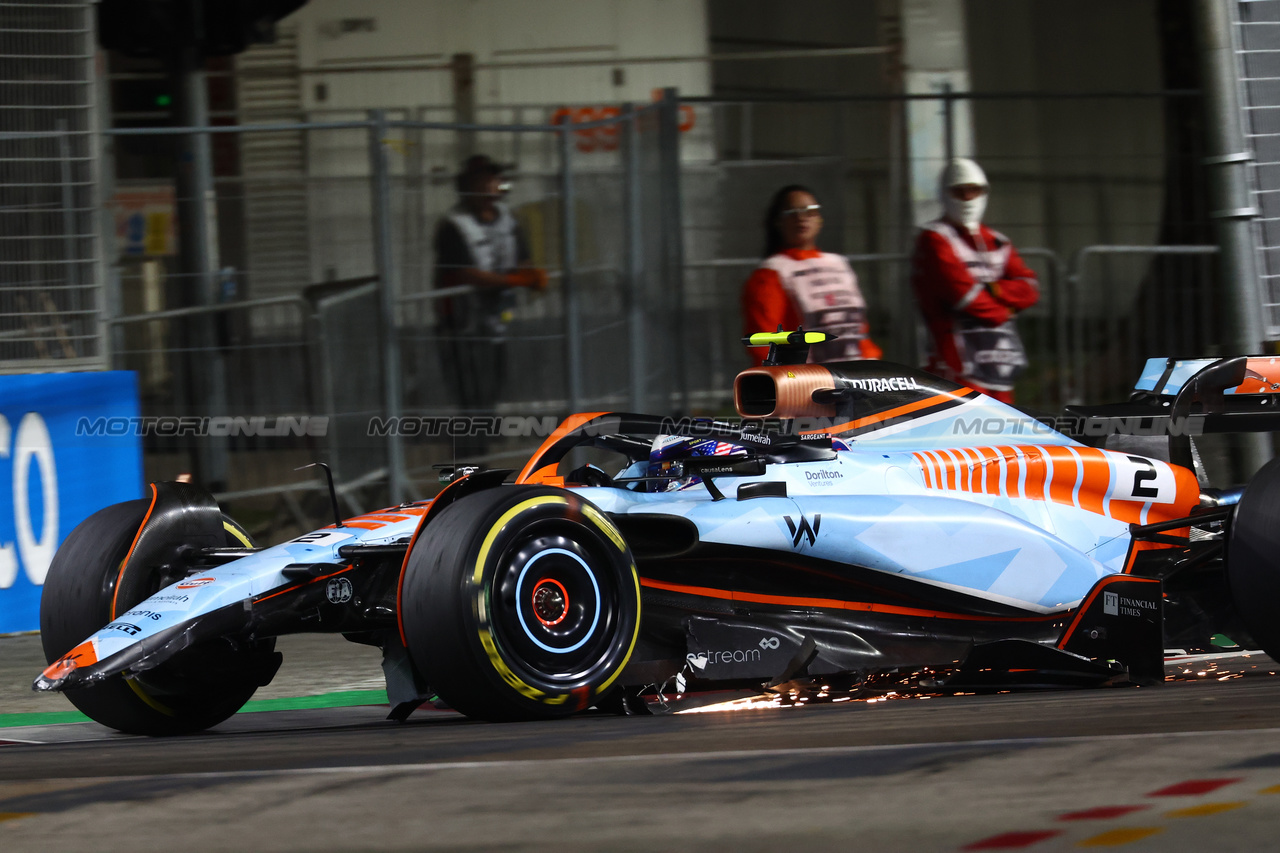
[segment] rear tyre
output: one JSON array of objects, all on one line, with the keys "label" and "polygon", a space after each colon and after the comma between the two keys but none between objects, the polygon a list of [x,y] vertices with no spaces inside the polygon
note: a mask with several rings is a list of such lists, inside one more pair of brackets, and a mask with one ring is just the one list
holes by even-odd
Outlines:
[{"label": "rear tyre", "polygon": [[564,717],[597,703],[614,687],[636,644],[640,618],[640,584],[632,556],[619,531],[602,511],[576,494],[554,487],[497,487],[461,498],[443,510],[415,545],[406,565],[401,592],[401,623],[410,655],[432,688],[447,704],[469,716],[495,721]]},{"label": "rear tyre", "polygon": [[[221,722],[239,710],[260,685],[262,672],[274,672],[274,640],[259,641],[250,647],[236,649],[227,641],[218,640],[193,646],[157,667],[130,678],[117,674],[89,687],[69,689],[64,694],[78,709],[97,722],[125,733],[158,736],[197,732]],[[137,500],[109,506],[91,515],[71,532],[53,558],[43,589],[40,614],[42,647],[50,663],[173,580],[153,566],[128,566],[128,577],[120,579],[120,569],[149,510],[150,500]],[[249,536],[229,518],[222,517],[228,547],[252,546]],[[117,582],[121,585],[122,600],[115,600]]]},{"label": "rear tyre", "polygon": [[1237,612],[1254,641],[1273,659],[1280,661],[1280,457],[1268,463],[1257,473],[1244,492],[1234,512],[1226,552],[1226,561],[1228,581]]}]

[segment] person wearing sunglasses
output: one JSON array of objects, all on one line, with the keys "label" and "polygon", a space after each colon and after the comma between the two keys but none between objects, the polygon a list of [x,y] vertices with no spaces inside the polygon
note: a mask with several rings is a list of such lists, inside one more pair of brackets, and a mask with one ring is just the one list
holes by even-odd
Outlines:
[{"label": "person wearing sunglasses", "polygon": [[1006,236],[982,224],[989,192],[988,180],[978,164],[967,158],[955,158],[944,168],[940,183],[944,216],[925,225],[919,233],[912,261],[912,284],[923,318],[932,338],[926,369],[942,377],[965,384],[1002,401],[1012,403],[1015,382],[1028,363],[1014,320],[1014,315],[1039,301],[1038,281]]},{"label": "person wearing sunglasses", "polygon": [[[773,197],[764,217],[765,243],[764,261],[752,274],[744,286],[741,299],[745,334],[797,329],[801,324],[806,330],[827,332],[838,337],[810,348],[809,362],[831,362],[880,358],[882,351],[869,337],[866,304],[849,263],[843,256],[818,250],[816,241],[823,224],[821,207],[813,191],[795,183],[781,188]],[[762,348],[748,348],[748,353],[758,366],[768,353]]]}]

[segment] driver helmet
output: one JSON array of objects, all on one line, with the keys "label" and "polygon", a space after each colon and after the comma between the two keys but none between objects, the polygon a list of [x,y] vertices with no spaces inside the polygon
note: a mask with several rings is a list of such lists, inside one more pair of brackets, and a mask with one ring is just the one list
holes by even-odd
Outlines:
[{"label": "driver helmet", "polygon": [[[715,438],[693,438],[685,436],[659,434],[655,437],[651,446],[647,477],[662,477],[672,472],[680,461],[691,457],[714,456],[727,456],[747,452],[742,446],[720,441]],[[685,489],[701,483],[702,478],[697,476],[674,477],[650,481],[649,491],[664,492]]]}]

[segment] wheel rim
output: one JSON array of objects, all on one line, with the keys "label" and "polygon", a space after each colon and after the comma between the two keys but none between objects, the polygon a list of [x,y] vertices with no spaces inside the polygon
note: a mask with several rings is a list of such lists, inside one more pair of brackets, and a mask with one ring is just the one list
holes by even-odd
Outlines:
[{"label": "wheel rim", "polygon": [[562,690],[585,679],[600,662],[606,660],[617,635],[619,588],[608,549],[589,530],[571,522],[550,522],[532,526],[504,549],[496,565],[493,583],[492,629],[510,665],[531,683]]}]

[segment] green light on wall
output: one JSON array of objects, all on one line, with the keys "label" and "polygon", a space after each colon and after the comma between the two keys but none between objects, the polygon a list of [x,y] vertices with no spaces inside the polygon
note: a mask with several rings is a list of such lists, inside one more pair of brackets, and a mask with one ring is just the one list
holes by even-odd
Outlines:
[{"label": "green light on wall", "polygon": [[171,105],[172,101],[172,97],[166,94],[155,96],[155,105],[159,107],[167,107]]}]

